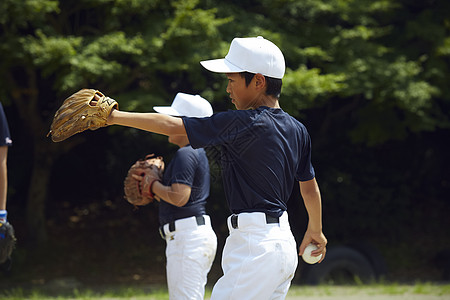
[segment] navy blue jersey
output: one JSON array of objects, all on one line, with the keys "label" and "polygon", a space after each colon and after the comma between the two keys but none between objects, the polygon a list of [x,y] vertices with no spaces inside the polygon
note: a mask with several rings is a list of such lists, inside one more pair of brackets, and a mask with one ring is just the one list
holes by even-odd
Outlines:
[{"label": "navy blue jersey", "polygon": [[10,134],[9,128],[5,113],[4,112],[2,104],[0,102],[0,146],[8,146],[12,145],[12,140]]},{"label": "navy blue jersey", "polygon": [[309,135],[304,125],[280,109],[262,107],[252,110],[244,110],[230,111],[218,113],[208,118],[194,118],[182,117],[190,143],[195,148],[213,146],[219,146],[221,155],[220,160],[223,174],[224,188],[229,206],[232,213],[250,212],[264,212],[273,216],[280,216],[287,208],[287,203],[295,181],[308,181],[315,177],[314,169],[311,163],[311,143]]},{"label": "navy blue jersey", "polygon": [[191,187],[191,194],[187,203],[182,207],[178,207],[170,204],[164,201],[160,201],[159,212],[159,216],[160,224],[162,225],[178,219],[194,216],[199,216],[205,214],[205,209],[206,201],[209,195],[210,187],[210,177],[208,160],[204,149],[194,149],[189,145],[179,149],[165,170],[163,180],[164,185],[169,186],[175,183],[185,184]]}]

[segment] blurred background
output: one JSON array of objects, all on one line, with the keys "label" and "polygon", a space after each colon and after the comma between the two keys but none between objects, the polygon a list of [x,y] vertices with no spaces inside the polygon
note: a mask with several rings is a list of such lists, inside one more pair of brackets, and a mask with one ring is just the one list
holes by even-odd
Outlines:
[{"label": "blurred background", "polygon": [[[8,218],[15,228],[18,240],[11,271],[0,270],[0,288],[33,287],[58,283],[75,287],[84,285],[165,283],[165,243],[158,235],[157,203],[136,210],[123,198],[123,179],[132,163],[150,153],[162,155],[168,163],[176,150],[165,137],[129,128],[114,126],[77,135],[61,143],[54,143],[46,136],[54,114],[65,98],[82,88],[96,88],[118,101],[121,110],[147,112],[155,105],[169,105],[177,92],[199,94],[212,102],[215,112],[233,109],[226,92],[226,77],[203,70],[199,60],[224,57],[234,37],[262,36],[278,45],[285,55],[287,68],[280,103],[283,109],[306,125],[312,138],[314,164],[323,199],[324,232],[329,240],[327,259],[320,265],[307,266],[300,262],[293,284],[342,283],[373,281],[415,282],[420,281],[445,282],[450,280],[450,145],[450,2],[446,0],[263,0],[257,1],[221,0],[1,0],[0,5],[0,100],[6,112],[13,141],[8,157]],[[209,276],[212,285],[221,274],[220,261],[223,244],[227,235],[226,218],[229,214],[222,189],[221,174],[213,153],[209,151],[212,176],[212,189],[207,208],[219,239],[217,256]],[[298,190],[294,186],[288,210],[298,243],[306,230],[307,216]]]}]

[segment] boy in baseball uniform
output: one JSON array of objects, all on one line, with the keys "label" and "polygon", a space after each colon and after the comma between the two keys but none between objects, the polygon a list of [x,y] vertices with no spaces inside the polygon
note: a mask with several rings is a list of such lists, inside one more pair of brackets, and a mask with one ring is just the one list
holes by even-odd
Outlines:
[{"label": "boy in baseball uniform", "polygon": [[[202,300],[204,296],[207,275],[211,268],[217,250],[217,239],[212,227],[210,218],[206,213],[206,204],[210,189],[210,182],[209,163],[204,148],[193,149],[190,145],[186,135],[174,135],[169,137],[169,142],[180,147],[165,169],[162,183],[157,181],[150,187],[155,197],[159,202],[159,211],[160,231],[161,235],[166,242],[166,267],[169,296],[170,300]],[[192,95],[178,92],[171,106],[155,106],[154,110],[161,114],[180,117],[184,116],[191,117],[205,117],[213,115],[213,110],[209,102],[198,95]]]},{"label": "boy in baseball uniform", "polygon": [[[306,246],[312,242],[319,247],[311,255],[325,257],[327,241],[322,231],[322,218],[321,197],[311,160],[311,140],[305,126],[282,110],[279,101],[285,66],[284,56],[276,45],[262,37],[234,38],[226,58],[202,61],[202,66],[210,71],[225,74],[228,80],[227,91],[237,110],[217,113],[208,118],[175,118],[158,114],[124,112],[113,110],[106,123],[128,126],[166,135],[185,135],[193,148],[214,146],[220,149],[224,189],[231,214],[227,220],[229,231],[222,257],[223,275],[214,286],[211,299],[257,299],[285,299],[298,263],[298,255],[302,255]],[[287,203],[294,184],[299,184],[301,193],[308,215],[308,225],[298,251],[288,222]]]},{"label": "boy in baseball uniform", "polygon": [[[2,246],[6,248],[5,239],[8,239],[7,235],[7,231],[6,227],[14,228],[8,223],[7,216],[7,200],[8,178],[7,160],[8,154],[8,148],[12,145],[12,141],[9,128],[8,122],[2,105],[0,101],[0,229],[0,241],[2,242]],[[11,267],[11,257],[0,257],[0,270],[9,270]],[[4,254],[5,249],[1,249]]]},{"label": "boy in baseball uniform", "polygon": [[2,105],[0,101],[0,222],[5,223],[7,220],[7,212],[6,208],[7,200],[7,189],[8,185],[7,178],[7,161],[8,147],[12,145],[12,141],[7,120],[7,119]]}]

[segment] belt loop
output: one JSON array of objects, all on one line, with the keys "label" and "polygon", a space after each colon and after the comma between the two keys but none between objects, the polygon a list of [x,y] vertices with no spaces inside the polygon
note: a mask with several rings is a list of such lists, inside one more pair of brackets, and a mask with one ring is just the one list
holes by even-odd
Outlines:
[{"label": "belt loop", "polygon": [[266,222],[267,224],[280,223],[279,220],[279,218],[278,217],[274,217],[267,214],[265,214],[266,218]]},{"label": "belt loop", "polygon": [[196,216],[196,222],[198,226],[203,225],[205,225],[206,221],[205,223],[205,219],[203,215],[201,216]]},{"label": "belt loop", "polygon": [[233,229],[237,229],[238,227],[238,216],[237,214],[233,214],[231,217],[231,224]]},{"label": "belt loop", "polygon": [[174,232],[176,228],[175,227],[175,223],[173,220],[171,223],[170,221],[168,228],[170,232]]}]

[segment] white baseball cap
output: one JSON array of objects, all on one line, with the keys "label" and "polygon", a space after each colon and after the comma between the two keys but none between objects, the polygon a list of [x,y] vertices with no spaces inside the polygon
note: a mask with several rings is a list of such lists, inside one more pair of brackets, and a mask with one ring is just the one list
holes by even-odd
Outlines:
[{"label": "white baseball cap", "polygon": [[259,73],[266,76],[274,78],[282,79],[285,72],[285,62],[284,57],[280,49],[275,44],[259,35],[258,37],[238,38],[234,38],[231,43],[229,51],[224,59],[218,59],[202,61],[200,62],[203,67],[210,71],[220,73],[236,73],[245,71],[256,74]]},{"label": "white baseball cap", "polygon": [[154,106],[153,109],[157,112],[163,114],[174,116],[200,117],[208,117],[213,114],[213,110],[211,104],[207,100],[203,98],[199,95],[194,95],[182,93],[178,93],[175,97],[171,106]]}]

